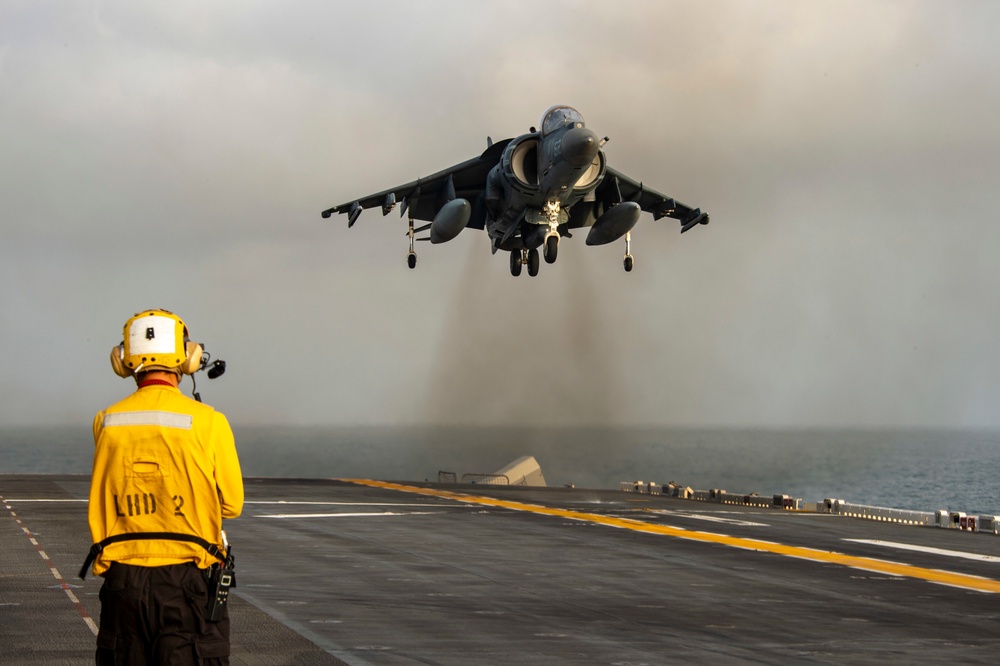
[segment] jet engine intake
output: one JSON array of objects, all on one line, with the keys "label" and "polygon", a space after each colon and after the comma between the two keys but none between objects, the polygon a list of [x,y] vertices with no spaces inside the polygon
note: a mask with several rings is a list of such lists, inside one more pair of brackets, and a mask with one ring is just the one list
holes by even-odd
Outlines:
[{"label": "jet engine intake", "polygon": [[466,226],[470,219],[472,210],[470,202],[463,198],[457,198],[448,202],[439,210],[431,224],[430,233],[431,244],[436,244],[449,241],[456,237]]},{"label": "jet engine intake", "polygon": [[632,229],[637,223],[641,213],[641,208],[637,202],[623,202],[611,207],[598,218],[593,225],[586,240],[587,246],[601,245],[616,241]]},{"label": "jet engine intake", "polygon": [[529,186],[538,186],[538,141],[534,139],[525,139],[517,142],[510,153],[510,167],[511,171],[519,183]]}]

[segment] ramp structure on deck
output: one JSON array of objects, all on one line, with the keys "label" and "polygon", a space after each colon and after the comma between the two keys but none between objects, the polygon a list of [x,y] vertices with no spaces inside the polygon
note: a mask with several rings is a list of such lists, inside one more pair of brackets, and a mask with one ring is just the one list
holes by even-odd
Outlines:
[{"label": "ramp structure on deck", "polygon": [[[493,474],[475,473],[466,473],[461,476],[461,484],[471,484],[509,486],[524,486],[543,487],[547,485],[539,464],[533,456],[522,456]],[[458,476],[455,472],[438,471],[438,481],[442,483],[458,483]]]},{"label": "ramp structure on deck", "polygon": [[509,485],[540,486],[547,486],[546,482],[538,463],[533,456],[523,456],[500,470],[495,474],[506,476],[509,481]]}]

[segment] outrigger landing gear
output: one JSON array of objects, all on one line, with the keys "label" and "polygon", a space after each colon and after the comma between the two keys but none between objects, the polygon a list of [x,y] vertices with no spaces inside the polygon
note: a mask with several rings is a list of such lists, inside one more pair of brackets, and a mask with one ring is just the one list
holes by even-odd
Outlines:
[{"label": "outrigger landing gear", "polygon": [[411,216],[408,221],[409,223],[408,231],[409,245],[409,249],[407,257],[407,263],[409,268],[412,269],[416,268],[417,258],[414,247],[414,236],[415,232],[414,227],[414,220]]},{"label": "outrigger landing gear", "polygon": [[625,240],[626,246],[624,259],[623,263],[625,272],[631,272],[634,262],[632,255],[630,253],[630,248],[631,242],[630,231],[626,233]]}]

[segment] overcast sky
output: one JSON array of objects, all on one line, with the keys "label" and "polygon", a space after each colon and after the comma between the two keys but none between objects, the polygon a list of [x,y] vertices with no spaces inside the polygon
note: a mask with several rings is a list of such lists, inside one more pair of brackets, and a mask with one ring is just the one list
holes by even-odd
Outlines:
[{"label": "overcast sky", "polygon": [[[7,2],[0,4],[0,333],[7,354],[0,380],[0,424],[81,423],[131,389],[112,373],[107,357],[127,317],[150,306],[174,310],[229,371],[213,383],[200,374],[200,393],[238,424],[379,424],[1000,427],[1000,2],[511,2]],[[446,245],[420,244],[417,270],[406,268],[405,220],[370,210],[348,231],[345,215],[323,220],[318,213],[332,205],[424,176],[479,154],[487,142],[522,134],[556,103],[573,105],[602,137],[610,165],[712,216],[712,223],[681,236],[676,222],[643,217],[633,234],[634,272],[622,271],[623,242],[591,249],[579,233],[535,279],[510,277],[506,254],[491,255],[486,234],[469,229]]]}]

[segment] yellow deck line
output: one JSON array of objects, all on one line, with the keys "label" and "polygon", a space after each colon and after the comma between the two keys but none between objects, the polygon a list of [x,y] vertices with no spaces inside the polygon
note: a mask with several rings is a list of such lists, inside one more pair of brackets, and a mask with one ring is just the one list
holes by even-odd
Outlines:
[{"label": "yellow deck line", "polygon": [[839,565],[887,575],[913,578],[965,589],[991,593],[1000,593],[1000,581],[959,573],[923,568],[911,565],[834,552],[712,533],[686,530],[666,525],[615,517],[441,490],[363,479],[338,479],[346,482],[469,503],[576,520],[646,533],[769,553],[817,562]]}]

